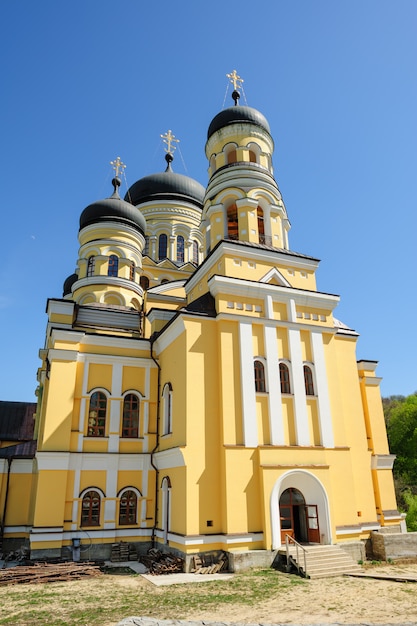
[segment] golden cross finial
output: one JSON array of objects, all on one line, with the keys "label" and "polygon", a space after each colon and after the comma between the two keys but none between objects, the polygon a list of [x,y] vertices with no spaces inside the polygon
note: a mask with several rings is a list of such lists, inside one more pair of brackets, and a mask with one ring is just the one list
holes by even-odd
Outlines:
[{"label": "golden cross finial", "polygon": [[241,87],[241,84],[245,81],[237,74],[236,70],[232,70],[234,71],[229,74],[226,74],[227,77],[233,85],[235,91]]},{"label": "golden cross finial", "polygon": [[122,173],[123,171],[126,167],[126,166],[121,160],[119,156],[115,159],[115,160],[110,162],[110,164],[113,168],[115,171],[116,178],[117,176],[118,178],[120,170]]},{"label": "golden cross finial", "polygon": [[172,155],[174,150],[176,149],[176,146],[171,144],[175,143],[174,142],[179,144],[180,140],[176,139],[171,130],[168,130],[164,135],[160,135],[160,136],[163,140],[163,142],[168,146],[164,149],[167,153]]}]

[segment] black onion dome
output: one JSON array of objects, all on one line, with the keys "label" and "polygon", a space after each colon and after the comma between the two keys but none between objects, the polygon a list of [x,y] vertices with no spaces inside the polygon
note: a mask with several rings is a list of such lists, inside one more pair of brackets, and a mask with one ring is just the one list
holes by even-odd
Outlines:
[{"label": "black onion dome", "polygon": [[130,203],[121,199],[117,191],[117,187],[121,182],[117,179],[112,180],[115,190],[111,197],[93,203],[85,208],[80,217],[80,230],[85,227],[92,224],[98,224],[102,222],[115,222],[129,226],[140,231],[144,236],[146,228],[146,224],[145,219],[138,209]]},{"label": "black onion dome", "polygon": [[125,200],[129,201],[135,206],[149,201],[170,200],[185,201],[193,204],[202,210],[205,188],[197,181],[187,176],[173,172],[169,164],[165,171],[143,177],[132,185],[125,196]]},{"label": "black onion dome", "polygon": [[217,131],[232,124],[239,123],[248,123],[253,124],[262,128],[270,134],[270,129],[269,124],[265,116],[256,109],[246,106],[241,106],[237,105],[223,110],[215,116],[210,124],[208,131],[207,138],[208,139]]},{"label": "black onion dome", "polygon": [[72,287],[74,284],[78,279],[78,274],[74,273],[69,276],[68,276],[64,282],[63,287],[63,297],[70,294],[72,290]]}]

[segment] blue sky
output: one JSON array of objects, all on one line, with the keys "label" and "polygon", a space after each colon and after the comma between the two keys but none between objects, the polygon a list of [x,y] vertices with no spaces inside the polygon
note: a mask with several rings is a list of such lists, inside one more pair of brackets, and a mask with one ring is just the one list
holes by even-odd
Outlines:
[{"label": "blue sky", "polygon": [[48,297],[61,297],[63,280],[75,270],[79,213],[91,202],[110,195],[112,172],[109,162],[120,155],[125,164],[128,186],[144,175],[163,170],[165,163],[160,135],[170,128],[181,141],[173,169],[207,184],[207,167],[204,148],[209,121],[225,106],[231,106],[230,89],[226,101],[227,73],[236,68],[244,80],[245,103],[262,111],[269,121],[275,142],[274,168],[291,222],[290,248],[321,259],[318,275],[318,289],[342,296],[335,316],[360,332],[357,358],[377,360],[383,395],[408,394],[417,390],[415,313],[417,308],[416,268],[417,86],[417,2],[413,0],[315,0],[203,1],[73,0],[69,2],[17,0],[3,4],[0,37],[2,74],[0,163],[3,174],[1,213],[3,256],[0,272],[0,309],[2,360],[0,400],[34,400],[39,348],[43,347],[46,323],[45,305]]}]

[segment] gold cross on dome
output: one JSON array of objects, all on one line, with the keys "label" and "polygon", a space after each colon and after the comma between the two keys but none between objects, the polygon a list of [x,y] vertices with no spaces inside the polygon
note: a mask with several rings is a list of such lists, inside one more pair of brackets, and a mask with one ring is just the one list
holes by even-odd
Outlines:
[{"label": "gold cross on dome", "polygon": [[171,130],[168,130],[164,135],[160,135],[160,136],[163,140],[163,142],[168,146],[164,148],[166,152],[172,155],[174,150],[176,149],[176,146],[171,144],[175,143],[174,142],[179,144],[180,140],[176,139]]},{"label": "gold cross on dome", "polygon": [[230,74],[226,74],[227,77],[233,85],[235,91],[241,87],[241,85],[244,81],[237,73],[235,69]]},{"label": "gold cross on dome", "polygon": [[126,167],[126,166],[121,160],[119,156],[115,159],[115,160],[110,162],[110,164],[113,168],[115,171],[116,178],[117,176],[118,178],[120,170],[122,173],[123,171]]}]

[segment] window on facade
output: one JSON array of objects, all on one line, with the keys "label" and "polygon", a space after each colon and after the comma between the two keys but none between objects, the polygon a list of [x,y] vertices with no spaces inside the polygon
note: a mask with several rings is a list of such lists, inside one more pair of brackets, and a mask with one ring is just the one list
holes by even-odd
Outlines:
[{"label": "window on facade", "polygon": [[193,263],[197,265],[198,265],[199,261],[199,245],[197,241],[195,240],[193,240],[192,248],[193,250]]},{"label": "window on facade", "polygon": [[105,435],[107,400],[105,393],[100,392],[94,392],[90,398],[88,418],[88,436],[99,437],[104,437]]},{"label": "window on facade", "polygon": [[264,218],[264,213],[261,207],[257,206],[257,223],[258,227],[259,243],[264,244],[265,242]]},{"label": "window on facade", "polygon": [[288,366],[284,363],[280,363],[279,366],[280,381],[281,393],[284,394],[290,394],[291,392],[289,370]]},{"label": "window on facade", "polygon": [[130,264],[129,269],[129,280],[134,281],[135,273],[135,266],[133,260]]},{"label": "window on facade", "polygon": [[259,360],[255,360],[254,365],[255,388],[256,392],[266,392],[265,377],[265,371],[263,363]]},{"label": "window on facade", "polygon": [[158,256],[159,260],[163,260],[163,259],[167,258],[167,235],[162,233],[159,237],[158,248]]},{"label": "window on facade", "polygon": [[137,518],[137,497],[136,493],[132,490],[127,490],[121,495],[119,509],[119,524],[122,525],[136,524]]},{"label": "window on facade", "polygon": [[147,290],[149,287],[149,279],[147,276],[143,275],[140,278],[140,286],[145,290]]},{"label": "window on facade", "polygon": [[313,376],[312,371],[310,367],[306,365],[305,364],[303,368],[304,372],[304,376],[305,390],[306,395],[310,396],[314,396],[314,389]]},{"label": "window on facade", "polygon": [[100,515],[101,501],[100,494],[96,491],[90,489],[83,497],[82,501],[81,522],[81,526],[100,526]]},{"label": "window on facade", "polygon": [[249,150],[249,161],[252,162],[256,163],[257,161],[256,155],[254,151],[253,150]]},{"label": "window on facade", "polygon": [[168,383],[164,386],[163,393],[163,433],[164,435],[168,434],[172,432],[172,387],[170,383]]},{"label": "window on facade", "polygon": [[134,394],[127,394],[124,399],[123,408],[122,437],[131,438],[137,438],[139,435],[139,417],[140,399]]},{"label": "window on facade", "polygon": [[177,239],[177,261],[180,262],[184,262],[184,237],[182,236],[178,236]]},{"label": "window on facade", "polygon": [[149,255],[149,236],[145,236],[145,244],[143,252],[144,255]]},{"label": "window on facade", "polygon": [[235,163],[237,160],[237,154],[236,149],[229,151],[227,155],[227,162],[228,164]]},{"label": "window on facade", "polygon": [[111,255],[109,256],[108,267],[108,276],[117,277],[118,275],[118,264],[119,260],[117,256],[115,255]]},{"label": "window on facade", "polygon": [[238,213],[236,204],[232,204],[227,210],[227,230],[228,238],[236,241],[239,237],[238,222]]},{"label": "window on facade", "polygon": [[95,258],[94,256],[90,256],[88,259],[87,266],[87,277],[90,277],[94,275],[95,269]]}]

